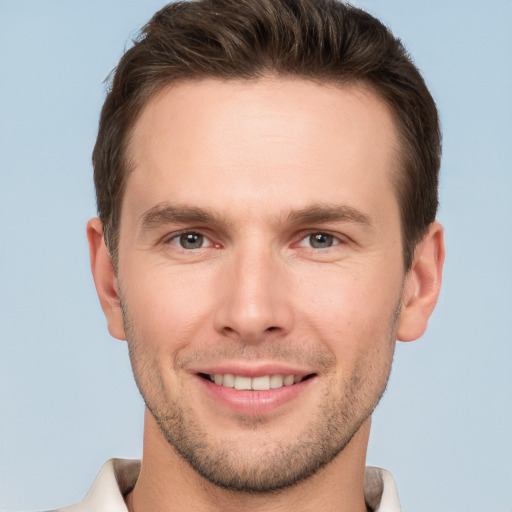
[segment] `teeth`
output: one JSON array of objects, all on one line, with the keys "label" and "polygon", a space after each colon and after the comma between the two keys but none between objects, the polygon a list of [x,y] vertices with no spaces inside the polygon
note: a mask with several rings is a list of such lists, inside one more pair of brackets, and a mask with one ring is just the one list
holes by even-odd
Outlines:
[{"label": "teeth", "polygon": [[294,384],[294,377],[293,375],[289,375],[285,377],[284,378],[283,382],[285,386],[289,386]]},{"label": "teeth", "polygon": [[270,384],[270,389],[274,389],[281,388],[283,385],[284,378],[280,375],[272,375],[270,378],[269,386]]},{"label": "teeth", "polygon": [[268,375],[251,378],[251,377],[229,374],[215,374],[209,376],[211,381],[218,385],[239,390],[252,390],[265,391],[271,389],[277,389],[284,386],[288,386],[299,383],[303,380],[303,376],[287,375]]},{"label": "teeth", "polygon": [[268,390],[270,387],[270,377],[268,376],[264,376],[260,377],[252,378],[251,389],[256,390]]},{"label": "teeth", "polygon": [[221,385],[224,385],[222,386],[233,388],[235,383],[235,376],[231,374],[225,374],[224,376],[220,375],[220,377],[222,380]]},{"label": "teeth", "polygon": [[234,388],[238,390],[251,390],[252,388],[252,379],[249,377],[239,376],[235,376]]}]

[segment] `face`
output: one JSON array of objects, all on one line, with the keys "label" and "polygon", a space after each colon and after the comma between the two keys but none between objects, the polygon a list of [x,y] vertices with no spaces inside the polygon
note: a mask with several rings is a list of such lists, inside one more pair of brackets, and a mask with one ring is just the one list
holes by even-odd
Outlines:
[{"label": "face", "polygon": [[117,285],[125,319],[113,318],[110,331],[127,337],[135,378],[147,405],[166,439],[200,474],[221,487],[260,493],[293,485],[337,457],[372,412],[385,388],[390,370],[400,312],[404,281],[399,210],[392,181],[398,163],[396,127],[386,105],[361,85],[339,88],[304,81],[271,79],[248,82],[208,80],[175,85],[152,97],[135,126],[129,153],[134,167],[127,181],[121,219]]}]

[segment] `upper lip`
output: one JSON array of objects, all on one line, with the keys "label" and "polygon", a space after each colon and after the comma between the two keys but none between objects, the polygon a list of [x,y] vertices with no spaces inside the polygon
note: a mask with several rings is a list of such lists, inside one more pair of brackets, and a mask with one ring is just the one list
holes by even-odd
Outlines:
[{"label": "upper lip", "polygon": [[210,364],[202,366],[199,365],[193,368],[189,368],[190,373],[211,375],[220,374],[230,374],[251,377],[251,378],[269,375],[291,375],[303,377],[316,373],[313,369],[306,369],[303,367],[281,363],[265,362],[258,363],[250,362],[225,362],[227,363]]}]

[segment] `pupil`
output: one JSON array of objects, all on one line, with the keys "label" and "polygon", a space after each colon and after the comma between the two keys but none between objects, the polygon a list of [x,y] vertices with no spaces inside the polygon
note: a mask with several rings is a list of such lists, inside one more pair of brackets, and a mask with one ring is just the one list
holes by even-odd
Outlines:
[{"label": "pupil", "polygon": [[180,236],[180,243],[184,249],[197,249],[202,247],[203,241],[203,236],[199,234],[193,233],[185,233]]},{"label": "pupil", "polygon": [[310,238],[311,246],[315,248],[324,248],[332,246],[333,242],[333,237],[334,236],[323,233],[317,233],[310,236]]}]

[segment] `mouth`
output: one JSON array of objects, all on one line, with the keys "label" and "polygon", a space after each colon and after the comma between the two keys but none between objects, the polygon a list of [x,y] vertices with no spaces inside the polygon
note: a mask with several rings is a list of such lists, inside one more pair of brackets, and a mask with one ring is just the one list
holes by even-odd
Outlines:
[{"label": "mouth", "polygon": [[227,388],[232,388],[236,390],[257,391],[266,391],[286,387],[293,386],[309,379],[313,378],[316,374],[300,375],[286,375],[272,374],[253,377],[243,375],[225,374],[211,374],[199,373],[198,376],[219,386]]}]

